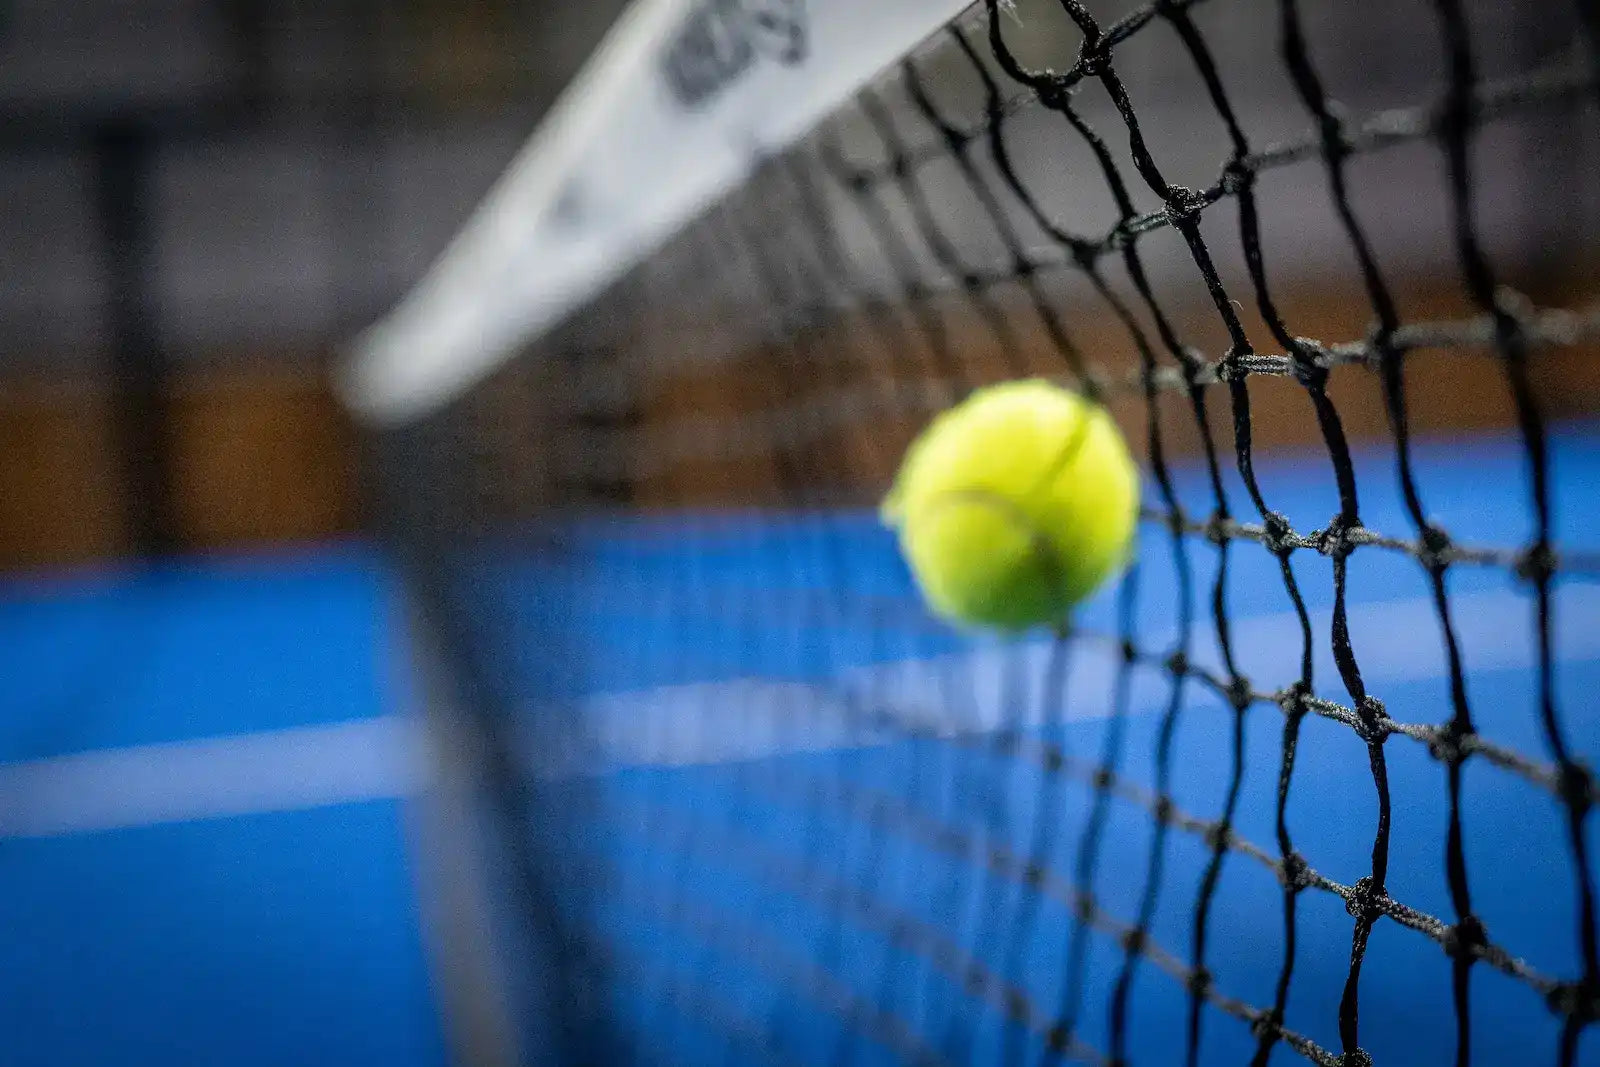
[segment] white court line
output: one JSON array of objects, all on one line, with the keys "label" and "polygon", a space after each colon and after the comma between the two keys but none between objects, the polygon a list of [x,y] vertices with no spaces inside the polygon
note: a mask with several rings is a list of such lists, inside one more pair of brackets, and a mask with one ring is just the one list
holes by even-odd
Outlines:
[{"label": "white court line", "polygon": [[237,815],[296,810],[413,794],[424,784],[428,771],[417,733],[408,721],[393,716],[314,727],[303,727],[191,741],[154,744],[88,752],[0,766],[0,837],[36,837]]},{"label": "white court line", "polygon": [[[420,733],[407,718],[388,717],[337,724],[132,747],[0,765],[0,838],[49,836],[236,815],[296,810],[413,795],[426,785],[431,764]],[[882,738],[843,705],[848,695],[860,696],[868,706],[914,717],[943,733],[993,730],[1019,702],[1002,688],[1010,677],[1038,686],[1048,645],[1042,641],[854,669],[836,679],[832,705],[811,685],[750,679],[677,685],[596,697],[585,709],[594,748],[561,752],[542,737],[536,761],[551,771],[596,761],[609,765],[688,765],[872,743]],[[1444,662],[1432,603],[1417,599],[1352,607],[1350,624],[1364,676],[1373,686],[1442,677]],[[1511,591],[1464,594],[1451,599],[1462,648],[1470,672],[1533,667],[1527,599]],[[1296,616],[1283,613],[1237,619],[1232,632],[1243,670],[1262,687],[1288,682],[1300,640]],[[1564,662],[1600,661],[1600,587],[1568,586],[1558,597],[1557,656]],[[1073,654],[1071,685],[1074,691],[1108,694],[1118,664],[1113,648],[1086,643]],[[1320,678],[1335,678],[1327,653],[1328,615],[1315,613]],[[1068,707],[1068,718],[1089,719],[1104,713],[1104,701],[1080,702]],[[1023,694],[1024,715],[1018,726],[1038,720],[1037,692]],[[1195,659],[1213,663],[1216,653],[1200,646]],[[925,718],[932,708],[947,716],[936,723]],[[1210,629],[1202,616],[1196,634]]]},{"label": "white court line", "polygon": [[[586,718],[600,757],[610,764],[679,766],[873,743],[881,737],[860,713],[850,714],[848,699],[947,735],[1039,724],[1047,706],[1037,689],[1045,677],[1050,644],[1042,639],[1020,644],[983,643],[976,649],[843,671],[825,693],[803,684],[750,681],[695,683],[601,696],[586,706]],[[1428,599],[1351,606],[1348,623],[1364,680],[1376,686],[1446,677],[1446,658],[1435,609]],[[1458,595],[1451,600],[1458,641],[1469,672],[1532,668],[1535,661],[1528,600],[1509,590]],[[1288,612],[1233,619],[1232,643],[1239,668],[1258,689],[1279,689],[1297,678],[1302,636],[1297,616]],[[1058,712],[1069,722],[1103,717],[1121,658],[1116,648],[1103,641],[1077,645],[1070,664],[1069,693],[1098,695],[1090,700],[1070,699]],[[1565,662],[1600,660],[1600,587],[1571,587],[1561,591],[1556,655]],[[1336,697],[1341,693],[1329,646],[1331,611],[1312,612],[1319,689]],[[1221,672],[1209,617],[1202,613],[1196,618],[1192,661]],[[1170,647],[1171,637],[1147,629],[1142,641],[1153,650]],[[547,744],[543,755],[559,764],[581,757],[571,753],[551,753]]]}]

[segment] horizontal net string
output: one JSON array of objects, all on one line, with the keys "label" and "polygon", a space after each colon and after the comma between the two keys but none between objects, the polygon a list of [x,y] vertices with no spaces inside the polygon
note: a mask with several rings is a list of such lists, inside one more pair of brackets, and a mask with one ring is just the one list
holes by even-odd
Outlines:
[{"label": "horizontal net string", "polygon": [[[583,453],[570,469],[600,476],[650,478],[688,462],[737,459],[770,451],[777,440],[791,447],[829,439],[840,430],[865,424],[876,416],[930,416],[951,405],[968,386],[963,382],[922,379],[860,386],[809,397],[782,408],[713,416],[678,416],[631,427],[597,428],[592,423],[608,414],[604,406],[590,406],[572,435],[575,441],[596,451]],[[1402,328],[1395,340],[1381,348],[1367,341],[1326,347],[1312,341],[1306,348],[1315,355],[1310,364],[1287,355],[1261,354],[1202,363],[1192,377],[1176,367],[1148,373],[1139,369],[1115,378],[1089,372],[1089,378],[1058,377],[1059,383],[1078,388],[1090,381],[1100,397],[1156,391],[1179,393],[1199,385],[1252,376],[1299,378],[1309,369],[1329,370],[1341,366],[1373,367],[1386,358],[1400,358],[1419,349],[1480,351],[1493,344],[1493,322],[1486,318],[1467,322],[1423,324]],[[1534,348],[1571,347],[1600,336],[1600,307],[1580,312],[1554,311],[1540,314],[1525,327]],[[618,405],[612,412],[631,411],[631,405]]]}]

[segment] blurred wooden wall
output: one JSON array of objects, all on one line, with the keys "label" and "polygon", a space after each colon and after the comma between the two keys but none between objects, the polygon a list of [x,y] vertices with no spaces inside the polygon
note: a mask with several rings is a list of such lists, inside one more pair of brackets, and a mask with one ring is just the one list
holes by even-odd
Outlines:
[{"label": "blurred wooden wall", "polygon": [[[250,368],[231,364],[178,371],[168,399],[173,512],[180,548],[201,550],[309,541],[351,533],[360,528],[356,433],[323,372],[307,362],[260,359]],[[128,556],[133,550],[113,394],[105,380],[38,376],[0,379],[0,569],[50,567]],[[795,364],[793,353],[761,349],[733,361],[679,361],[669,344],[651,357],[653,367],[694,366],[641,383],[642,420],[602,432],[633,436],[587,447],[565,439],[566,460],[595,485],[606,481],[600,456],[657,458],[659,443],[689,425],[755,416],[848,385],[881,399],[890,384],[882,355],[840,324],[817,333],[816,350],[832,350],[839,368],[827,374]],[[1406,363],[1413,430],[1428,436],[1511,428],[1515,416],[1500,358],[1489,347],[1415,352]],[[529,425],[547,399],[529,393],[568,389],[574,368],[557,373],[510,376],[495,387],[472,462],[501,514],[524,514],[550,498],[533,484],[540,462],[527,454],[552,428]],[[733,454],[655,464],[622,495],[648,507],[792,503],[775,448],[745,447]],[[855,502],[870,503],[882,493],[907,442],[929,417],[928,410],[882,413],[869,410],[806,445],[802,475]],[[1548,419],[1583,417],[1600,411],[1600,347],[1592,335],[1577,344],[1539,349],[1529,361],[1536,391]],[[1294,332],[1330,343],[1359,339],[1367,326],[1362,294],[1326,279],[1321,284],[1284,285],[1278,296]],[[1250,379],[1256,452],[1323,447],[1305,391],[1290,379]],[[1329,386],[1350,439],[1357,442],[1386,441],[1391,434],[1376,374],[1362,367],[1336,370]],[[1114,319],[1068,310],[1065,321],[1087,356],[1109,377],[1127,376],[1136,366],[1136,354]],[[959,305],[943,310],[955,354],[975,381],[993,381],[1011,375],[985,326]],[[1416,279],[1405,285],[1407,321],[1459,320],[1475,314],[1452,279]],[[1196,455],[1201,439],[1185,396],[1166,390],[1155,407],[1170,457]],[[1038,331],[1025,332],[1034,315],[1010,301],[1008,316],[1022,326],[1028,373],[1063,375],[1066,368]],[[1111,405],[1137,451],[1144,452],[1149,412],[1141,397],[1124,391]],[[1232,464],[1231,411],[1225,387],[1206,393],[1214,435],[1223,463]],[[1169,309],[1181,335],[1201,341],[1216,331],[1214,308],[1176,305]],[[1570,287],[1538,293],[1540,306],[1595,307],[1578,275]],[[1265,330],[1244,308],[1247,325],[1262,351],[1275,351]],[[595,499],[614,502],[617,496],[594,488]]]},{"label": "blurred wooden wall", "polygon": [[[311,540],[347,533],[357,526],[354,433],[322,374],[313,370],[212,368],[176,373],[167,398],[173,516],[179,548],[200,550]],[[54,567],[124,557],[132,551],[124,457],[121,453],[113,388],[104,378],[64,378],[41,374],[0,380],[0,568]]]},{"label": "blurred wooden wall", "polygon": [[[905,375],[895,375],[861,323],[859,337],[841,336],[837,328],[819,331],[800,356],[793,350],[759,350],[749,358],[691,373],[660,375],[646,409],[639,456],[650,468],[635,499],[649,505],[781,504],[792,499],[776,448],[709,456],[661,465],[652,460],[677,448],[685,422],[705,416],[745,417],[852,390],[874,398],[854,417],[805,437],[790,453],[810,487],[823,487],[823,498],[870,504],[885,490],[908,443],[933,414],[931,407],[897,409],[890,398]],[[1404,362],[1409,424],[1415,436],[1434,436],[1513,429],[1516,414],[1502,357],[1487,343],[1476,346],[1413,350]],[[1003,354],[988,326],[959,297],[936,309],[964,375],[974,385],[1034,374],[1071,381],[1068,365],[1043,333],[1037,315],[1016,292],[996,297],[1015,332],[1022,368]],[[1369,328],[1369,306],[1354,277],[1280,284],[1274,296],[1291,333],[1330,345],[1362,340]],[[1537,348],[1529,357],[1530,377],[1546,420],[1572,419],[1600,412],[1600,340],[1592,332],[1572,344]],[[1261,456],[1284,450],[1326,450],[1306,389],[1289,377],[1249,377],[1253,453]],[[1162,389],[1152,409],[1137,391],[1123,387],[1107,401],[1139,458],[1148,464],[1149,417],[1158,418],[1165,456],[1178,460],[1199,455],[1204,443],[1187,395],[1178,389]],[[1393,436],[1378,373],[1364,366],[1336,367],[1327,385],[1348,438],[1355,443],[1386,441]],[[1130,382],[1140,360],[1125,328],[1109,313],[1079,312],[1064,306],[1062,320],[1094,372],[1111,381]],[[1441,276],[1403,279],[1398,286],[1406,323],[1459,323],[1482,318],[1447,271]],[[1215,310],[1201,299],[1164,305],[1178,336],[1209,361],[1227,347]],[[1535,294],[1536,307],[1600,310],[1600,294],[1582,271]],[[1232,408],[1226,386],[1212,385],[1205,392],[1208,423],[1222,464],[1234,465]],[[1250,337],[1261,353],[1282,352],[1250,305],[1236,305]],[[1176,366],[1147,326],[1159,367]],[[907,320],[901,324],[916,349],[918,332]],[[927,350],[912,357],[925,368],[934,362]]]}]

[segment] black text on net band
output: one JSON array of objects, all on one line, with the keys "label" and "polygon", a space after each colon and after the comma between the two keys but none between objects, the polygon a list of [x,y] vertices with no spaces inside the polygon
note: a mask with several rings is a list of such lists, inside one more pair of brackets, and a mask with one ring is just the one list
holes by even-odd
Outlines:
[{"label": "black text on net band", "polygon": [[[888,785],[850,773],[849,754],[805,765],[732,760],[720,785],[740,804],[793,811],[804,838],[796,856],[740,822],[704,814],[671,785],[644,785],[645,807],[611,828],[656,876],[619,872],[595,892],[699,949],[663,959],[577,918],[584,966],[726,1034],[734,1057],[809,1062],[784,1027],[730,997],[719,960],[735,955],[840,1024],[832,1062],[849,1062],[857,1040],[910,1063],[972,1060],[981,1016],[1004,1020],[994,1062],[1125,1062],[1142,971],[1151,968],[1183,987],[1188,1009],[1170,1061],[1200,1062],[1207,1019],[1226,1015],[1249,1026],[1257,1065],[1293,1054],[1319,1064],[1364,1065],[1360,1014],[1402,1008],[1361,998],[1362,965],[1377,930],[1433,943],[1449,962],[1455,1041],[1438,1062],[1473,1063],[1473,973],[1486,966],[1539,993],[1560,1023],[1557,1062],[1574,1065],[1600,1004],[1593,870],[1584,826],[1598,791],[1556,704],[1553,593],[1558,580],[1594,581],[1600,559],[1553,545],[1548,443],[1530,363],[1600,334],[1600,303],[1542,308],[1502,284],[1483,234],[1477,137],[1492,124],[1534,115],[1593,125],[1600,105],[1600,7],[1572,0],[1572,45],[1484,78],[1464,0],[1437,0],[1406,26],[1442,57],[1443,79],[1405,106],[1349,114],[1330,98],[1307,3],[1262,0],[1272,51],[1303,134],[1263,145],[1248,136],[1203,17],[1228,0],[1169,0],[1101,18],[1077,0],[986,0],[861,90],[842,117],[826,120],[528,345],[524,363],[560,368],[565,396],[500,429],[519,386],[500,376],[396,435],[438,457],[439,499],[393,508],[437,616],[472,617],[481,586],[440,571],[451,522],[473,537],[510,515],[537,520],[557,557],[571,516],[659,513],[679,503],[658,484],[680,464],[770,461],[769,504],[799,531],[767,564],[777,579],[765,590],[720,589],[705,570],[655,567],[644,550],[581,565],[571,606],[621,597],[734,632],[753,663],[796,663],[770,685],[734,690],[739,708],[677,705],[680,734],[739,718],[831,718],[843,736],[916,745],[909,780]],[[958,661],[913,699],[838,661],[835,632],[860,629],[891,653],[932,626],[905,599],[862,592],[865,572],[828,516],[894,463],[870,432],[836,445],[850,431],[940,409],[989,379],[1047,372],[1108,403],[1129,395],[1144,407],[1152,483],[1141,558],[1123,580],[1115,633],[1062,624],[1029,678],[1001,677],[1001,722],[961,729],[976,699]],[[1431,521],[1409,431],[1408,361],[1416,352],[1493,351],[1525,460],[1532,539],[1519,546],[1461,544]],[[1461,770],[1476,759],[1551,797],[1565,824],[1578,970],[1557,976],[1525,962],[1474,914]],[[1347,621],[1346,584],[1351,557],[1374,548],[1410,556],[1426,578],[1445,654],[1447,693],[1433,722],[1396,722],[1364,680]],[[1409,323],[1351,185],[1360,159],[1407,146],[1430,146],[1445,174],[1451,271],[1471,312]],[[1503,570],[1527,589],[1536,649],[1534,708],[1546,752],[1527,755],[1478,732],[1449,584],[1455,569]],[[1301,337],[1276,300],[1266,233],[1294,222],[1266,210],[1260,184],[1291,166],[1319,166],[1346,267],[1367,304],[1368,333],[1329,341]],[[1360,739],[1377,808],[1367,873],[1344,885],[1297,849],[1289,812],[1298,746],[1308,715],[1342,725]],[[1338,514],[1320,530],[1298,531],[1275,508],[1254,472],[1252,378],[1298,382],[1337,487]],[[1450,912],[1434,916],[1390,895],[1391,823],[1406,807],[1389,789],[1389,743],[1419,745],[1442,770],[1448,803],[1443,854]],[[1225,150],[1209,186],[1176,185],[1120,67],[1148,39],[1167,65],[1184,65],[1224,133]],[[1212,975],[1211,915],[1229,864],[1258,865],[1281,885],[1281,963],[1270,1001],[1250,1003]],[[1287,685],[1263,686],[1237,668],[1229,603],[1234,552],[1270,554],[1298,624],[1299,660]],[[1410,529],[1376,530],[1363,525],[1353,458],[1329,376],[1349,365],[1377,378]],[[766,369],[757,390],[650,426],[640,385],[679,358],[714,363],[756,353]],[[1063,138],[1116,213],[1110,227],[1081,231],[1056,216],[1009,135],[1026,120],[1029,137]],[[688,5],[692,15],[748,40],[723,41],[728,71],[806,48],[805,3]],[[705,895],[699,872],[723,868],[828,917],[808,954]],[[1173,798],[1178,729],[1195,712],[1227,738],[1229,777],[1219,811],[1187,812]],[[1233,827],[1244,777],[1246,720],[1281,717],[1274,841],[1246,841]],[[1117,661],[1100,752],[1070,752],[1057,731],[1076,658],[1097,647]],[[911,913],[888,890],[882,856],[911,842],[966,871],[940,904],[943,926]],[[1153,827],[1138,884],[1109,885],[1100,873],[1110,812],[1119,804],[1143,813]],[[1308,893],[1335,895],[1351,917],[1349,952],[1336,960],[1297,952],[1297,916]],[[502,772],[490,783],[514,835],[526,801],[510,778],[514,696],[487,701],[477,723]],[[1163,402],[1190,413],[1211,501],[1202,515],[1180,504]],[[1163,682],[1150,785],[1125,774],[1128,705],[1139,678]],[[1140,631],[1140,574],[1162,556],[1179,579],[1174,638],[1156,646]],[[1346,975],[1331,1042],[1289,1009],[1295,975],[1337,967]],[[1007,767],[1038,786],[1019,846],[974,815]],[[1331,574],[1333,680],[1314,674],[1316,636],[1296,557],[1322,556]],[[1086,960],[1097,942],[1121,953],[1105,1002],[1104,1046],[1088,1039]],[[1169,308],[1178,290],[1204,294],[1227,340],[1221,351],[1196,349]],[[1114,322],[1133,369],[1112,372],[1074,337],[1089,316]],[[1208,856],[1189,900],[1162,879],[1176,837],[1198,839]],[[1051,813],[1072,783],[1089,790],[1088,815],[1075,841],[1058,841]],[[1057,980],[1041,990],[1021,977],[1021,959],[1041,936],[1059,939]],[[848,943],[864,930],[903,964],[848,974]],[[1231,507],[1213,409],[1226,415],[1248,511]],[[1177,240],[1190,261],[1179,280],[1152,276],[1149,241]],[[1220,240],[1238,240],[1247,287],[1231,292],[1215,259]],[[1051,17],[1070,29],[1059,54],[1039,57],[1030,19]],[[1187,943],[1160,943],[1156,918],[1178,907],[1189,917]],[[682,95],[739,91],[733,76],[676,85]],[[857,856],[827,836],[843,822],[865,836]],[[541,488],[508,506],[506,479],[537,477]],[[1045,904],[1072,916],[1064,937],[1039,921]],[[979,333],[994,365],[977,366],[965,331]],[[1220,662],[1205,666],[1195,652],[1206,628]],[[1060,279],[1070,276],[1089,304],[1063,301]],[[593,707],[582,694],[562,696],[579,720]],[[1111,102],[1103,115],[1082,104],[1090,87]],[[960,218],[936,199],[960,188]],[[1200,576],[1199,552],[1216,560],[1210,583]],[[949,101],[952,80],[968,89],[963,107]],[[1227,711],[1190,707],[1202,693]]]}]

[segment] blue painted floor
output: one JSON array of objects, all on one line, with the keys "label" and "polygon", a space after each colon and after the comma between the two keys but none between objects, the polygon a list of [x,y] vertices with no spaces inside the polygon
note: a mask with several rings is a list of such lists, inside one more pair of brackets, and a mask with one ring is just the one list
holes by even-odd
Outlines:
[{"label": "blue painted floor", "polygon": [[[269,558],[196,560],[155,570],[16,579],[0,591],[0,675],[8,678],[0,747],[0,947],[0,1025],[7,1064],[439,1064],[444,1058],[409,868],[401,805],[414,782],[383,724],[401,694],[384,618],[393,589],[375,554],[343,547]],[[564,582],[618,574],[561,624],[579,637],[557,678],[525,656],[506,660],[513,690],[616,694],[759,675],[810,683],[881,664],[970,654],[985,643],[920,622],[890,625],[873,613],[770,613],[843,579],[862,601],[914,607],[903,565],[868,515],[839,515],[819,524],[731,518],[597,528],[578,557],[556,570],[511,558],[481,560],[499,634],[531,634]],[[1023,912],[1014,884],[916,842],[875,836],[870,824],[749,800],[751,781],[776,773],[891,789],[993,841],[1024,850],[1047,823],[1044,855],[1053,870],[1071,870],[1092,795],[1080,782],[1050,787],[1001,756],[909,743],[783,754],[730,766],[632,770],[610,779],[613,801],[727,814],[718,824],[782,859],[821,857],[845,881],[865,879],[898,910],[949,930],[1044,1007],[1060,1005],[1072,919],[1061,903],[1041,904],[1020,946],[1006,938]],[[677,887],[705,906],[780,930],[777,947],[821,951],[862,979],[864,995],[954,1058],[1001,1063],[1027,1044],[993,1011],[957,1012],[967,995],[865,926],[841,924],[742,865],[736,849],[692,863],[622,824],[622,889]],[[1474,904],[1495,940],[1549,976],[1574,977],[1574,873],[1552,796],[1477,760],[1464,768],[1464,820]],[[1351,560],[1352,635],[1371,688],[1397,720],[1436,724],[1449,716],[1441,647],[1421,568],[1402,554],[1364,547]],[[1531,609],[1526,589],[1500,569],[1459,566],[1450,577],[1474,714],[1483,735],[1547,765],[1533,688]],[[1376,808],[1365,752],[1345,726],[1313,718],[1304,725],[1288,816],[1297,846],[1319,872],[1347,886],[1368,872]],[[1383,1065],[1445,1062],[1453,1035],[1447,958],[1427,938],[1386,921],[1374,933],[1362,979],[1361,1042]],[[770,1024],[800,1060],[828,1059],[837,1042],[837,1013],[783,1005],[769,971],[618,904],[614,929],[648,974],[687,966],[743,1014]],[[1423,446],[1418,456],[1426,507],[1461,543],[1518,547],[1531,535],[1521,454],[1502,439]],[[1223,866],[1211,916],[1209,959],[1218,989],[1255,1006],[1270,1003],[1283,949],[1280,891],[1263,865],[1233,854]],[[1387,744],[1394,808],[1390,893],[1447,921],[1444,771],[1403,737]],[[1293,679],[1297,631],[1274,563],[1256,546],[1237,547],[1227,588],[1241,668],[1266,689]],[[1337,1050],[1336,1016],[1352,922],[1335,896],[1303,893],[1288,1025]],[[1600,601],[1593,576],[1564,583],[1557,597],[1558,704],[1576,753],[1600,757]],[[1527,983],[1474,968],[1475,1063],[1553,1062],[1557,1023]],[[1216,817],[1230,764],[1226,711],[1215,697],[1191,691],[1173,735],[1173,797],[1190,814]],[[1590,549],[1600,546],[1600,433],[1583,425],[1556,434],[1554,469],[1561,541]],[[1097,901],[1114,918],[1131,919],[1146,875],[1152,823],[1147,811],[1113,803],[1092,875]],[[1267,707],[1247,716],[1238,834],[1274,853],[1274,801],[1284,719]],[[1172,1063],[1186,1005],[1182,987],[1147,962],[1133,976],[1129,1055],[1138,1063]],[[1184,961],[1190,954],[1195,894],[1209,853],[1194,834],[1169,835],[1152,938]],[[1116,672],[1088,655],[1068,673],[1065,721],[1037,733],[1092,761],[1105,741]],[[1163,533],[1144,530],[1137,604],[1140,644],[1166,650],[1177,640],[1177,571]],[[86,799],[83,783],[112,770],[173,768],[216,738],[244,739],[225,756],[251,772],[224,781],[140,779],[139,802],[117,811],[117,790]],[[1302,531],[1324,525],[1336,509],[1330,472],[1307,460],[1264,466],[1266,497]],[[1166,687],[1159,672],[1140,672],[1130,692],[1121,774],[1148,788]],[[1098,934],[1087,939],[1079,1013],[1081,1036],[1101,1046],[1122,952]],[[1349,704],[1328,655],[1329,562],[1305,552],[1294,563],[1318,625],[1318,694]],[[1361,454],[1362,513],[1368,526],[1409,538],[1388,453]],[[1208,599],[1217,552],[1190,542],[1196,596],[1191,651],[1203,664],[1217,661]],[[1241,1063],[1253,1044],[1243,1023],[1207,1012],[1202,1062]],[[650,1005],[639,1008],[662,1041],[710,1041],[706,1028]],[[1186,470],[1178,490],[1196,516],[1211,510],[1205,480]],[[1115,598],[1107,592],[1084,610],[1084,627],[1114,629]],[[712,601],[753,604],[760,627],[732,622]],[[951,779],[983,804],[951,810]],[[1230,473],[1233,511],[1254,518]],[[1590,1034],[1580,1058],[1600,1063],[1600,1041]],[[862,1046],[861,1063],[890,1057]]]},{"label": "blue painted floor", "polygon": [[[38,832],[16,824],[20,785],[11,785],[13,834],[0,833],[0,1059],[9,1067],[128,1065],[440,1065],[445,1057],[424,954],[398,795],[296,805],[294,780],[233,804],[234,814],[195,817],[137,825]],[[164,746],[230,735],[294,736],[294,730],[374,720],[389,709],[383,683],[393,672],[380,609],[388,592],[378,563],[370,553],[342,548],[266,558],[197,560],[158,569],[21,580],[0,593],[0,675],[8,679],[0,728],[0,776],[31,766],[34,780],[73,775],[73,758],[162,754]]]}]

